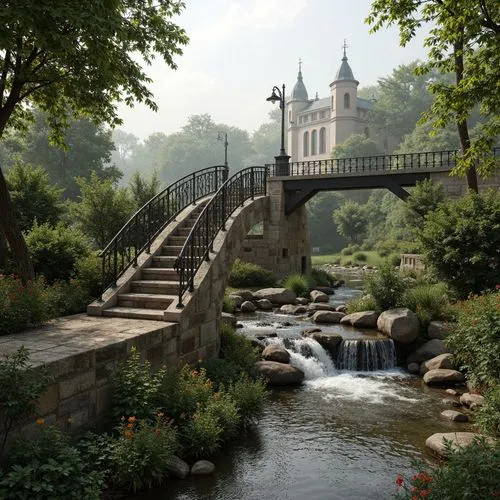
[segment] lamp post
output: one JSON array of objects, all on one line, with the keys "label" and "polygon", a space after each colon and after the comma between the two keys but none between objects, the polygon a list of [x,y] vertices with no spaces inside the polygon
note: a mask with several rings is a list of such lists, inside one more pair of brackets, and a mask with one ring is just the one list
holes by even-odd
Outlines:
[{"label": "lamp post", "polygon": [[229,167],[228,166],[228,147],[227,132],[220,132],[222,131],[218,132],[217,140],[223,141],[225,154],[224,155],[224,165],[226,169],[225,179],[226,178],[227,180]]},{"label": "lamp post", "polygon": [[289,161],[290,157],[286,153],[284,143],[284,133],[285,111],[285,86],[283,83],[281,91],[278,86],[273,87],[271,96],[265,100],[269,101],[273,103],[278,102],[282,113],[281,120],[281,143],[280,154],[277,156],[275,156],[276,164],[276,175],[289,175]]}]

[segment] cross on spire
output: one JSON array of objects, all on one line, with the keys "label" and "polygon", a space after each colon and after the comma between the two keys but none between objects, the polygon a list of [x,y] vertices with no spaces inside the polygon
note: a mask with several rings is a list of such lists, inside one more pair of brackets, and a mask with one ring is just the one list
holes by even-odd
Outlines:
[{"label": "cross on spire", "polygon": [[347,59],[346,52],[346,50],[348,46],[345,39],[344,38],[344,42],[342,46],[343,52],[343,57]]},{"label": "cross on spire", "polygon": [[302,61],[300,57],[299,60],[299,72],[301,72]]}]

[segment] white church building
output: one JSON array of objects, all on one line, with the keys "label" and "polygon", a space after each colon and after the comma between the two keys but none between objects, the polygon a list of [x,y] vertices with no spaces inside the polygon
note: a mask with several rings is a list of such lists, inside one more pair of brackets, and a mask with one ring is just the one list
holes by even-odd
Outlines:
[{"label": "white church building", "polygon": [[[340,144],[353,134],[362,134],[379,142],[373,130],[371,131],[367,119],[367,114],[374,107],[374,102],[357,96],[358,82],[355,78],[349,65],[344,44],[344,52],[341,64],[333,81],[330,85],[329,97],[319,98],[317,93],[315,99],[309,99],[303,79],[300,61],[297,81],[286,103],[286,111],[288,119],[287,136],[287,152],[291,157],[290,161],[309,161],[329,159],[333,147]],[[387,144],[383,144],[383,149],[387,150]]]}]

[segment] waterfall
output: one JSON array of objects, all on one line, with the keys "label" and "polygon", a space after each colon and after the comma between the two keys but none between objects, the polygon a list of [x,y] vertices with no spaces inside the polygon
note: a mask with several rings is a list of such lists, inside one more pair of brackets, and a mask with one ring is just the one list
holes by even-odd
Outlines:
[{"label": "waterfall", "polygon": [[384,370],[394,368],[396,364],[396,357],[394,344],[391,338],[381,340],[343,340],[338,347],[337,358],[337,367],[342,370],[363,371],[369,371]]}]

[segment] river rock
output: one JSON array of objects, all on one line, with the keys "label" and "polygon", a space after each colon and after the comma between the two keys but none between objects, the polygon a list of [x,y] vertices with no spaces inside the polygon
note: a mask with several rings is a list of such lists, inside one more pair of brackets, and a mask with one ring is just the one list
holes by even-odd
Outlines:
[{"label": "river rock", "polygon": [[[446,453],[444,440],[451,441],[452,445],[452,450],[455,450],[460,447],[465,447],[469,446],[473,443],[475,438],[484,437],[480,434],[469,432],[452,432],[448,433],[436,433],[427,438],[426,442],[426,446],[430,448],[441,456],[446,458]],[[492,442],[492,438],[486,438],[488,442]]]},{"label": "river rock", "polygon": [[318,328],[313,327],[304,329],[301,331],[301,335],[304,337],[310,336],[310,334],[323,331],[319,328]]},{"label": "river rock", "polygon": [[313,303],[328,303],[329,299],[327,294],[321,291],[315,289],[310,292],[310,296],[312,304]]},{"label": "river rock", "polygon": [[236,290],[232,295],[240,296],[243,300],[243,301],[247,300],[250,301],[254,300],[254,296],[252,291],[248,290]]},{"label": "river rock", "polygon": [[455,410],[445,410],[441,412],[440,416],[445,419],[448,420],[458,422],[468,422],[470,418],[466,415],[462,413]]},{"label": "river rock", "polygon": [[302,305],[297,305],[287,304],[280,307],[279,312],[282,314],[290,314],[292,315],[303,314],[307,312],[307,307]]},{"label": "river rock", "polygon": [[420,374],[424,375],[427,371],[435,369],[455,369],[454,358],[451,353],[445,353],[439,355],[424,362],[420,366]]},{"label": "river rock", "polygon": [[363,311],[350,314],[343,317],[340,322],[342,324],[348,324],[354,327],[363,328],[376,328],[377,324],[378,314],[374,311]]},{"label": "river rock", "polygon": [[316,323],[328,323],[326,324],[340,323],[340,321],[345,315],[344,313],[333,311],[316,311],[312,317],[311,320]]},{"label": "river rock", "polygon": [[335,291],[333,287],[327,286],[314,286],[314,290],[316,290],[324,293],[328,295],[332,295],[335,294]]},{"label": "river rock", "polygon": [[420,364],[415,362],[411,362],[413,363],[409,363],[407,367],[407,371],[412,374],[416,374],[415,375],[420,373]]},{"label": "river rock", "polygon": [[270,300],[274,304],[280,305],[289,304],[294,304],[296,299],[296,294],[292,290],[285,288],[266,288],[257,291],[253,293],[253,297],[257,300],[262,299],[266,299]]},{"label": "river rock", "polygon": [[192,466],[191,470],[191,474],[194,475],[208,475],[213,473],[215,469],[215,465],[211,462],[207,460],[200,460],[196,462]]},{"label": "river rock", "polygon": [[377,329],[391,338],[396,342],[403,343],[411,343],[418,337],[419,331],[419,321],[417,315],[407,308],[397,308],[382,312],[377,320]]},{"label": "river rock", "polygon": [[244,301],[241,305],[240,310],[241,308],[241,312],[246,313],[251,313],[256,311],[257,307],[253,302],[249,301]]},{"label": "river rock", "polygon": [[290,363],[290,353],[284,348],[276,344],[268,344],[262,353],[262,359],[269,361],[274,361],[280,363]]},{"label": "river rock", "polygon": [[338,305],[335,309],[335,311],[340,312],[341,312],[345,313],[347,310],[347,306],[344,304],[340,304],[342,305]]},{"label": "river rock", "polygon": [[190,469],[188,464],[178,457],[173,455],[169,460],[166,468],[169,474],[174,477],[178,479],[182,479],[186,478],[189,474]]},{"label": "river rock", "polygon": [[227,296],[235,305],[238,308],[240,308],[242,303],[244,302],[243,296],[235,294],[231,294]]},{"label": "river rock", "polygon": [[407,357],[407,362],[421,362],[429,360],[438,356],[445,353],[449,353],[449,348],[446,347],[442,340],[436,339],[432,339],[423,344]]},{"label": "river rock", "polygon": [[269,311],[273,309],[273,306],[271,302],[267,299],[260,299],[256,301],[256,304],[259,310]]},{"label": "river rock", "polygon": [[455,399],[449,398],[443,398],[441,401],[443,405],[448,406],[460,407],[461,406],[459,402]]},{"label": "river rock", "polygon": [[263,340],[267,338],[275,338],[277,337],[277,333],[275,332],[262,332],[255,335],[255,337],[259,340]]},{"label": "river rock", "polygon": [[304,378],[304,372],[297,368],[296,368],[289,364],[280,363],[272,361],[261,361],[257,363],[257,370],[259,375],[267,380],[268,386],[276,386],[297,385],[301,384]]},{"label": "river rock", "polygon": [[439,385],[454,384],[463,383],[465,379],[464,375],[460,372],[455,370],[447,369],[434,369],[436,370],[431,370],[426,373],[423,378],[424,382],[429,385]]},{"label": "river rock", "polygon": [[303,297],[297,297],[295,300],[295,304],[298,305],[304,305],[304,306],[309,304],[309,300],[307,298]]},{"label": "river rock", "polygon": [[249,337],[249,340],[253,348],[257,349],[260,354],[262,353],[266,346],[266,344],[261,340],[255,337]]},{"label": "river rock", "polygon": [[431,339],[438,339],[442,340],[446,338],[450,330],[450,324],[446,322],[440,321],[431,321],[428,326],[428,337]]},{"label": "river rock", "polygon": [[484,405],[484,398],[482,395],[473,393],[465,393],[460,396],[460,403],[466,406],[471,407],[479,407]]},{"label": "river rock", "polygon": [[455,396],[460,395],[460,393],[454,389],[451,388],[447,388],[445,392],[450,395]]},{"label": "river rock", "polygon": [[308,306],[308,311],[313,314],[314,312],[319,311],[331,311],[335,312],[336,311],[336,307],[330,304],[322,303],[310,303]]}]

